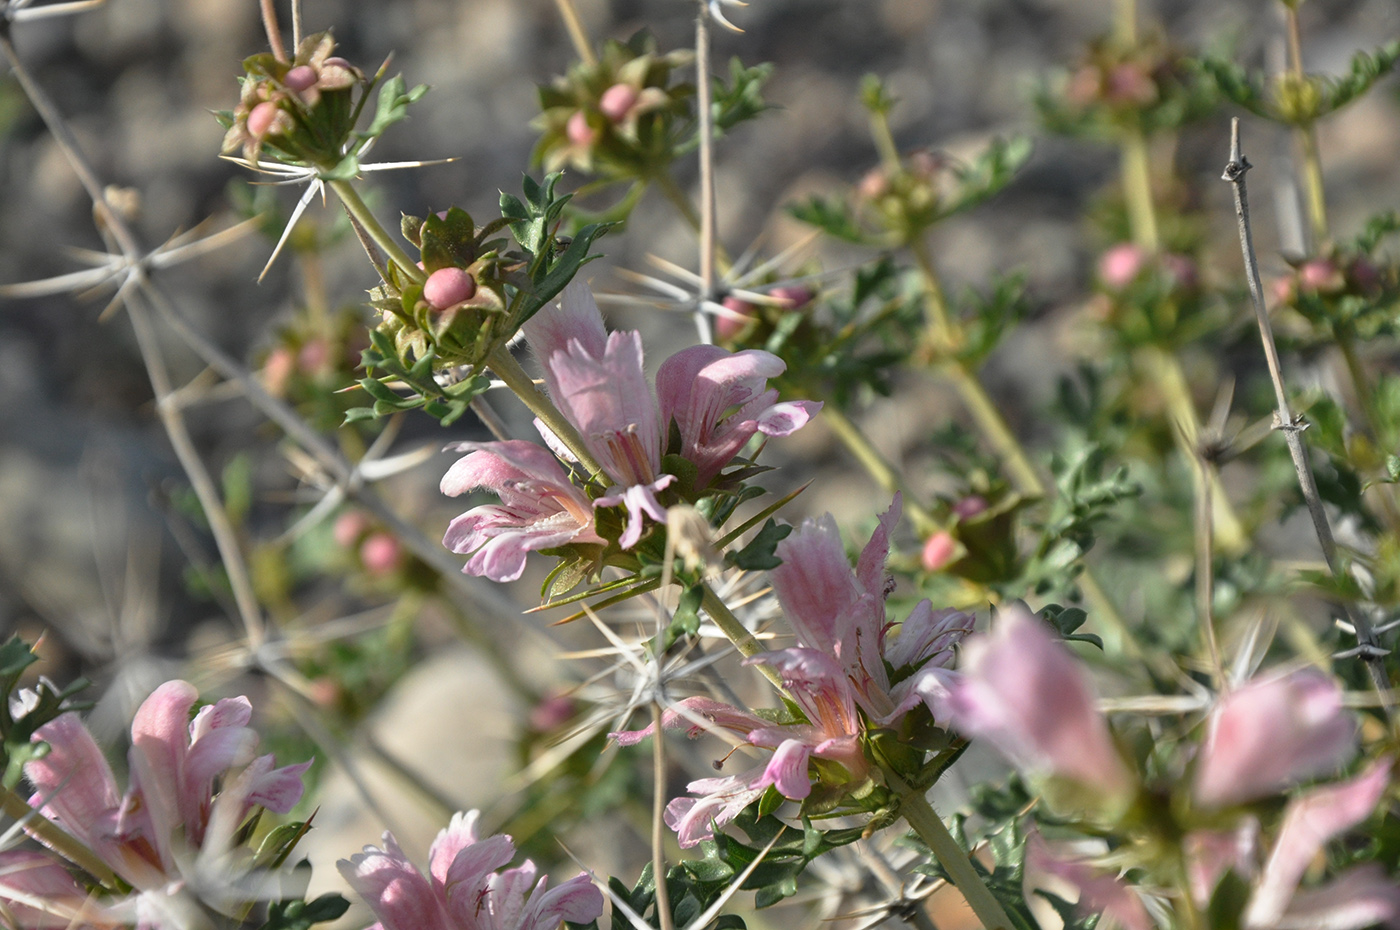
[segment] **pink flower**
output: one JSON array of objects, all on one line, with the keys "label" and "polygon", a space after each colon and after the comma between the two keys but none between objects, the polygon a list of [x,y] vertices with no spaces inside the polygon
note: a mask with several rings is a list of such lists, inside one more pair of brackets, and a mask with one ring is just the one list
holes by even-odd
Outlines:
[{"label": "pink flower", "polygon": [[1218,808],[1251,801],[1274,793],[1305,778],[1336,770],[1348,760],[1355,749],[1356,726],[1341,706],[1341,690],[1330,677],[1315,669],[1306,669],[1287,675],[1255,680],[1224,696],[1211,713],[1195,775],[1194,797],[1205,808]]},{"label": "pink flower", "polygon": [[964,647],[960,679],[954,684],[950,701],[954,727],[968,735],[987,740],[1021,768],[1071,780],[1098,793],[1111,806],[1128,800],[1135,791],[1135,780],[1113,743],[1106,721],[1095,705],[1095,696],[1072,654],[1050,634],[1045,623],[1020,608],[1004,610],[990,633],[969,637]]},{"label": "pink flower", "polygon": [[424,876],[406,857],[390,833],[384,833],[384,849],[366,845],[362,853],[337,863],[340,872],[378,917],[381,930],[555,930],[562,920],[587,924],[602,915],[603,897],[586,874],[582,873],[552,889],[528,859],[519,867],[502,870],[515,854],[511,837],[497,834],[481,840],[477,834],[478,812],[456,813],[429,849],[429,876]]},{"label": "pink flower", "polygon": [[[971,618],[959,611],[934,611],[927,600],[919,602],[901,626],[898,638],[887,647],[885,601],[888,591],[884,565],[889,549],[889,535],[898,520],[903,501],[897,494],[852,570],[835,523],[830,515],[805,522],[777,546],[776,554],[784,563],[770,573],[772,584],[799,644],[835,657],[851,681],[857,703],[881,725],[888,725],[923,699],[940,725],[948,719],[943,698],[956,675],[945,667],[953,660],[953,647],[971,627]],[[896,670],[910,665],[917,671],[892,688],[885,667],[886,660]]]},{"label": "pink flower", "polygon": [[[576,280],[566,287],[558,304],[544,307],[524,325],[525,336],[543,364],[546,384],[559,411],[577,428],[588,450],[614,483],[612,493],[595,501],[595,506],[626,506],[629,521],[618,544],[631,549],[641,538],[644,515],[665,523],[665,508],[654,495],[672,483],[675,476],[660,473],[661,439],[660,413],[644,371],[640,334],[634,331],[607,334],[595,302],[586,285]],[[554,436],[545,436],[556,451],[565,451]]]},{"label": "pink flower", "polygon": [[[1285,811],[1283,822],[1268,861],[1245,912],[1245,927],[1278,927],[1293,906],[1298,886],[1308,865],[1327,842],[1364,821],[1375,809],[1389,784],[1391,759],[1382,757],[1355,779],[1314,789],[1291,801]],[[1392,909],[1391,915],[1400,914],[1400,909]],[[1392,904],[1400,904],[1400,899],[1392,898]]]},{"label": "pink flower", "polygon": [[442,543],[453,552],[471,555],[462,571],[501,582],[515,580],[523,573],[527,552],[575,543],[604,543],[594,530],[592,503],[572,484],[554,457],[546,449],[526,441],[514,440],[502,442],[453,444],[447,448],[471,453],[454,463],[440,482],[443,493],[454,496],[485,487],[499,495],[500,504],[479,506],[456,517],[449,525]]},{"label": "pink flower", "polygon": [[1151,930],[1155,926],[1139,896],[1115,874],[1100,869],[1087,860],[1060,849],[1052,849],[1036,831],[1027,838],[1024,861],[1026,898],[1032,900],[1033,888],[1040,887],[1054,892],[1054,887],[1047,887],[1046,879],[1056,879],[1078,890],[1077,910],[1084,914],[1101,914],[1098,926],[1123,928],[1127,930]]},{"label": "pink flower", "polygon": [[111,927],[119,925],[121,921],[106,913],[104,908],[89,899],[88,892],[76,882],[65,867],[47,854],[28,850],[0,851],[0,899],[15,919],[17,926],[30,930],[34,928],[54,928]]},{"label": "pink flower", "polygon": [[655,376],[664,426],[675,420],[681,439],[680,454],[697,466],[696,488],[706,487],[758,431],[769,437],[787,436],[804,426],[823,405],[812,401],[777,402],[778,390],[765,387],[768,379],[784,373],[787,365],[775,355],[761,350],[746,350],[735,353],[713,345],[697,345],[676,353],[663,363]]},{"label": "pink flower", "polygon": [[111,768],[77,714],[63,714],[35,732],[34,739],[49,744],[49,754],[26,764],[23,771],[36,790],[29,803],[85,845],[136,889],[160,894],[179,885],[187,852],[202,853],[211,839],[220,854],[229,835],[255,806],[286,814],[302,796],[301,777],[311,762],[275,769],[272,755],[255,756],[259,737],[248,725],[252,708],[246,697],[225,699],[201,709],[191,721],[189,714],[198,696],[195,687],[181,680],[162,684],[139,708],[132,723],[132,746],[128,756],[131,784],[124,797],[120,794]]}]

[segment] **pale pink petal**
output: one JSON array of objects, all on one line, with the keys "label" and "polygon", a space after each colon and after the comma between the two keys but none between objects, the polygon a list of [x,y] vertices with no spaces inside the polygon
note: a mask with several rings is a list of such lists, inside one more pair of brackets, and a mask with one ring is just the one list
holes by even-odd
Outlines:
[{"label": "pale pink petal", "polygon": [[201,822],[201,809],[210,799],[201,792],[189,789],[185,777],[186,758],[189,750],[189,713],[198,696],[197,690],[187,682],[175,680],[161,685],[143,702],[134,717],[132,725],[132,743],[128,756],[131,773],[131,792],[139,792],[146,805],[158,842],[170,837],[178,826],[195,826]]},{"label": "pale pink petal", "polygon": [[390,833],[385,832],[383,849],[367,845],[362,852],[336,864],[343,877],[378,917],[385,930],[460,930],[449,917],[443,901],[430,883],[405,856]]},{"label": "pale pink petal", "polygon": [[1201,807],[1218,808],[1267,796],[1309,777],[1335,771],[1349,759],[1355,750],[1356,724],[1341,705],[1341,689],[1331,677],[1315,669],[1305,669],[1291,674],[1253,681],[1221,698],[1210,717],[1195,775],[1194,795]]},{"label": "pale pink petal", "polygon": [[885,658],[895,670],[909,665],[916,666],[926,662],[938,666],[947,666],[952,662],[955,646],[973,630],[974,619],[971,615],[952,609],[932,610],[928,600],[920,602],[899,626],[897,635],[892,643],[887,641]]},{"label": "pale pink petal", "polygon": [[430,875],[437,886],[444,887],[447,880],[447,874],[451,864],[461,850],[478,842],[479,838],[477,830],[480,817],[479,811],[473,810],[466,812],[454,812],[447,828],[441,830],[429,848]]},{"label": "pale pink petal", "polygon": [[[75,919],[85,905],[88,895],[61,864],[46,854],[25,850],[0,851],[0,900],[13,915],[20,928],[61,928],[86,926],[86,921]],[[88,905],[90,915],[96,918],[97,904]]]},{"label": "pale pink petal", "polygon": [[51,749],[45,757],[25,763],[24,773],[37,790],[28,803],[38,808],[41,804],[44,816],[56,821],[79,840],[90,845],[93,838],[93,827],[100,820],[115,813],[122,801],[110,765],[78,715],[70,712],[61,715],[36,730],[32,739],[47,742]]},{"label": "pale pink petal", "polygon": [[531,896],[528,908],[521,925],[521,930],[555,930],[561,921],[587,924],[601,916],[604,904],[603,895],[586,873],[582,873],[546,891],[546,881],[543,877]]},{"label": "pale pink petal", "polygon": [[902,493],[896,492],[889,508],[879,518],[877,526],[870,539],[859,555],[856,568],[856,579],[858,584],[866,593],[879,595],[882,600],[885,596],[886,575],[885,566],[890,546],[890,536],[902,514]]},{"label": "pale pink petal", "polygon": [[[829,513],[815,520],[809,519],[776,546],[775,553],[784,563],[770,572],[770,578],[787,620],[794,630],[801,645],[835,655],[838,643],[851,638],[855,632],[844,623],[854,617],[853,609],[863,593],[858,587],[834,519]],[[883,621],[883,604],[879,604],[881,615]]]},{"label": "pale pink petal", "polygon": [[953,726],[966,735],[985,739],[1022,768],[1074,780],[1101,793],[1107,802],[1123,801],[1134,792],[1134,780],[1113,743],[1105,719],[1097,709],[1094,694],[1077,661],[1050,633],[1047,624],[1020,608],[1004,610],[991,633],[971,636],[963,647],[962,677],[956,682],[950,698]]},{"label": "pale pink petal", "polygon": [[[1368,863],[1350,869],[1330,883],[1295,894],[1286,913],[1272,925],[1272,930],[1360,930],[1377,925],[1393,928],[1400,927],[1400,885],[1387,876],[1379,863]],[[1263,930],[1252,926],[1249,930]]]},{"label": "pale pink petal", "polygon": [[449,910],[461,925],[470,927],[483,896],[496,871],[508,864],[515,854],[515,848],[510,836],[492,835],[459,849],[448,866],[443,883]]},{"label": "pale pink petal", "polygon": [[248,789],[247,801],[251,805],[257,805],[275,813],[286,814],[299,802],[304,791],[303,774],[313,765],[311,760],[274,769],[274,757],[269,754],[256,758],[247,769],[253,776]]},{"label": "pale pink petal", "polygon": [[[602,316],[589,287],[581,279],[576,278],[564,288],[558,301],[541,308],[522,328],[530,347],[545,366],[548,380],[548,361],[555,353],[565,351],[571,342],[576,342],[589,354],[596,358],[604,354],[607,335]],[[551,393],[555,393],[554,385],[550,384]]]},{"label": "pale pink petal", "polygon": [[655,497],[656,492],[664,489],[676,479],[668,474],[649,484],[638,484],[625,487],[621,493],[601,497],[594,501],[594,506],[624,506],[628,516],[628,522],[618,542],[623,549],[630,549],[641,539],[644,516],[649,516],[656,522],[666,524],[666,509]]},{"label": "pale pink petal", "polygon": [[811,782],[808,773],[808,760],[812,752],[812,747],[797,740],[789,739],[784,741],[777,747],[759,779],[749,787],[758,788],[774,785],[783,796],[795,800],[802,800],[810,794]]},{"label": "pale pink petal", "polygon": [[[661,716],[663,729],[686,729],[688,738],[695,739],[706,731],[706,727],[696,722],[697,718],[714,726],[746,734],[754,729],[768,727],[771,722],[728,705],[700,695],[680,700],[674,707],[666,709]],[[636,745],[654,733],[654,724],[641,730],[610,732],[607,737],[622,746]]]},{"label": "pale pink petal", "polygon": [[1027,838],[1025,857],[1026,887],[1035,887],[1037,876],[1054,876],[1079,889],[1077,908],[1082,914],[1102,914],[1099,926],[1106,928],[1111,925],[1129,930],[1153,930],[1154,925],[1140,897],[1114,874],[1096,868],[1084,861],[1063,858],[1049,847],[1037,832]]},{"label": "pale pink petal", "polygon": [[473,914],[481,930],[521,930],[525,927],[526,901],[533,887],[542,891],[547,884],[547,878],[542,877],[536,882],[538,872],[533,862],[527,859],[520,867],[509,869],[489,876],[485,893],[478,897],[479,902]]},{"label": "pale pink petal", "polygon": [[759,654],[744,660],[744,664],[764,664],[773,667],[781,677],[784,687],[814,725],[828,736],[859,733],[861,729],[853,694],[842,668],[834,659],[818,650],[798,647]]},{"label": "pale pink petal", "polygon": [[790,435],[806,425],[823,406],[823,402],[805,401],[778,402],[757,415],[757,430],[767,436],[777,438]]},{"label": "pale pink petal", "polygon": [[749,784],[760,771],[745,775],[696,780],[688,785],[688,790],[699,798],[676,798],[668,804],[664,818],[666,825],[677,833],[678,843],[683,848],[690,848],[714,836],[712,825],[722,826],[732,820],[746,807],[761,796],[767,788],[751,788]]},{"label": "pale pink petal", "polygon": [[953,713],[952,693],[961,674],[955,671],[931,665],[925,667],[894,687],[890,693],[895,709],[879,722],[883,725],[889,725],[921,701],[927,706],[936,726],[947,728],[952,721]]},{"label": "pale pink petal", "polygon": [[212,731],[224,728],[248,726],[252,718],[252,710],[251,703],[245,695],[220,700],[214,704],[205,706],[198,711],[190,725],[191,745],[195,744]]},{"label": "pale pink petal", "polygon": [[1364,821],[1374,810],[1389,784],[1391,760],[1382,757],[1355,779],[1314,789],[1291,801],[1286,809],[1282,826],[1257,888],[1251,898],[1245,917],[1246,924],[1253,926],[1271,926],[1282,917],[1310,861],[1328,841]]},{"label": "pale pink petal", "polygon": [[213,779],[232,768],[244,766],[253,759],[259,742],[259,736],[254,730],[241,726],[221,728],[205,732],[191,747],[185,761],[184,783],[188,792],[195,795],[206,796],[211,793]]},{"label": "pale pink petal", "polygon": [[1209,831],[1200,829],[1187,834],[1183,841],[1183,853],[1193,897],[1199,906],[1206,907],[1221,878],[1232,868],[1242,880],[1252,880],[1255,868],[1255,850],[1258,843],[1259,823],[1253,816],[1243,818],[1238,827],[1232,830]]}]

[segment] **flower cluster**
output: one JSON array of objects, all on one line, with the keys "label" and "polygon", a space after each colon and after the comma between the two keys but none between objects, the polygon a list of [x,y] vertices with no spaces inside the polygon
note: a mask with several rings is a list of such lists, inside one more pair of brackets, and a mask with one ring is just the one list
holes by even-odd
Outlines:
[{"label": "flower cluster", "polygon": [[[1048,796],[1095,808],[1100,822],[1139,828],[1156,815],[1174,818],[1169,834],[1178,844],[1196,906],[1208,907],[1221,880],[1230,872],[1252,885],[1237,925],[1250,929],[1321,926],[1349,930],[1400,920],[1400,889],[1376,867],[1358,865],[1322,886],[1299,890],[1306,868],[1327,843],[1363,822],[1374,812],[1390,784],[1392,760],[1381,756],[1351,779],[1310,788],[1288,799],[1271,845],[1262,840],[1261,813],[1249,805],[1268,800],[1310,778],[1336,773],[1355,754],[1357,729],[1342,707],[1340,690],[1332,678],[1312,669],[1255,679],[1221,696],[1208,714],[1203,741],[1189,764],[1190,777],[1182,780],[1181,794],[1164,811],[1154,808],[1153,793],[1124,760],[1072,655],[1053,638],[1046,624],[1022,610],[1007,611],[990,633],[970,638],[950,700],[954,729],[986,740],[1052,790]],[[1033,836],[1025,853],[1029,886],[1048,875],[1079,888],[1081,908],[1105,913],[1130,930],[1150,930],[1153,924],[1138,892],[1090,860]],[[1133,863],[1151,871],[1155,862]]]},{"label": "flower cluster", "polygon": [[429,876],[424,876],[403,853],[391,833],[384,833],[384,849],[367,845],[361,853],[337,863],[342,874],[380,920],[370,930],[555,930],[562,920],[585,925],[602,915],[603,897],[585,872],[550,889],[547,876],[537,877],[537,869],[529,859],[518,867],[505,869],[516,852],[510,836],[494,835],[482,839],[477,835],[478,811],[455,814],[447,827],[438,834],[429,851]]},{"label": "flower cluster", "polygon": [[[642,540],[646,518],[664,524],[669,501],[694,499],[727,484],[723,471],[756,434],[785,437],[803,426],[822,405],[808,401],[780,402],[766,380],[784,372],[782,360],[758,349],[733,353],[705,344],[682,350],[663,362],[657,373],[655,395],[644,373],[641,339],[637,331],[608,333],[588,287],[576,281],[565,289],[558,304],[544,308],[523,325],[526,339],[543,366],[545,385],[562,414],[578,432],[588,454],[602,467],[602,475],[588,475],[585,489],[575,485],[558,461],[540,446],[524,441],[455,444],[449,448],[470,453],[453,465],[441,481],[442,492],[453,496],[484,487],[498,494],[501,504],[476,507],[452,520],[443,541],[450,550],[470,557],[463,571],[503,582],[520,577],[528,552],[570,546],[604,546],[611,538],[625,551]],[[536,422],[546,442],[565,462],[576,464],[574,453],[545,426]],[[601,523],[598,508],[623,507],[623,525]],[[666,471],[663,456],[678,473]]]},{"label": "flower cluster", "polygon": [[[199,694],[190,683],[176,680],[161,685],[139,708],[132,723],[128,790],[120,792],[111,767],[90,732],[74,712],[63,714],[36,730],[33,740],[47,744],[48,752],[24,765],[24,774],[35,790],[28,804],[95,854],[119,879],[137,891],[131,906],[139,923],[149,926],[184,926],[179,911],[192,905],[185,893],[190,891],[200,904],[231,914],[250,903],[245,890],[234,887],[239,865],[246,869],[248,860],[235,858],[236,834],[256,808],[286,814],[303,795],[302,776],[311,762],[277,768],[272,755],[255,755],[260,736],[249,727],[252,706],[246,697],[223,699],[189,716]],[[58,861],[41,852],[11,851],[0,854],[0,900],[19,910],[24,926],[64,925],[81,913],[83,920],[95,920],[86,894]],[[113,922],[130,923],[130,916],[119,910],[112,913]]]},{"label": "flower cluster", "polygon": [[[891,532],[898,519],[902,501],[896,496],[852,570],[832,516],[807,521],[776,547],[783,564],[771,573],[772,584],[798,645],[748,659],[748,663],[772,666],[805,719],[783,724],[703,697],[687,698],[662,715],[663,728],[686,728],[692,738],[716,726],[742,735],[748,744],[774,751],[766,763],[744,774],[693,781],[687,789],[698,797],[676,798],[667,807],[667,823],[678,833],[680,845],[688,848],[712,836],[712,824],[724,825],[772,786],[787,799],[802,800],[811,794],[814,782],[809,762],[824,760],[816,776],[827,788],[853,793],[877,777],[861,740],[873,727],[895,727],[908,712],[922,703],[940,726],[948,721],[948,694],[958,675],[949,669],[957,642],[971,629],[971,617],[955,610],[934,611],[927,600],[921,601],[901,624],[898,636],[891,641],[884,600],[890,591],[884,569]],[[633,745],[655,731],[648,729],[610,734],[620,745]]]}]

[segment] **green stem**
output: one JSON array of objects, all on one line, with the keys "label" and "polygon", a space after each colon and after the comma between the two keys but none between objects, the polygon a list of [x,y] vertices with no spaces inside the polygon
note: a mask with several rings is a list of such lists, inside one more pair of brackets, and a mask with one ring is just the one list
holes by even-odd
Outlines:
[{"label": "green stem", "polygon": [[1045,487],[1015,436],[977,377],[961,361],[953,361],[944,366],[943,372],[953,383],[982,435],[992,446],[1001,460],[1017,490],[1023,495],[1038,497],[1045,495]]},{"label": "green stem", "polygon": [[0,785],[0,811],[12,819],[25,821],[25,829],[42,843],[82,868],[102,884],[110,888],[117,888],[117,876],[108,866],[83,844],[40,814],[36,813],[25,801]]},{"label": "green stem", "polygon": [[1137,0],[1114,0],[1114,15],[1113,28],[1115,37],[1120,44],[1126,47],[1137,45]]},{"label": "green stem", "polygon": [[537,386],[529,375],[510,353],[508,347],[497,345],[487,357],[487,365],[525,405],[531,412],[535,414],[574,455],[579,464],[592,476],[605,474],[604,469],[592,455],[575,427]]},{"label": "green stem", "polygon": [[[901,478],[895,470],[854,423],[834,404],[829,404],[822,409],[822,419],[842,443],[880,487],[891,494],[901,490]],[[905,509],[921,534],[929,534],[942,528],[938,521],[919,503],[906,493],[905,498]]]},{"label": "green stem", "polygon": [[[702,584],[701,607],[710,617],[726,637],[746,659],[765,653],[766,649],[748,629],[739,621],[708,584]],[[783,691],[781,677],[770,665],[761,664],[757,668],[775,685]]]},{"label": "green stem", "polygon": [[659,930],[673,930],[673,920],[666,879],[665,850],[665,830],[664,817],[667,797],[666,784],[665,743],[662,725],[662,707],[654,700],[651,705],[653,730],[653,802],[651,838],[653,873],[655,879],[656,911]]},{"label": "green stem", "polygon": [[421,284],[426,281],[427,275],[404,251],[379,223],[352,185],[346,180],[333,180],[326,183],[340,199],[346,210],[365,230],[373,240],[409,279]]},{"label": "green stem", "polygon": [[1122,179],[1124,194],[1133,241],[1144,250],[1154,253],[1160,248],[1160,242],[1151,185],[1150,161],[1146,138],[1140,127],[1134,126],[1125,132],[1120,142]]},{"label": "green stem", "polygon": [[[1176,426],[1172,431],[1180,452],[1191,461],[1196,460],[1200,426],[1185,375],[1177,358],[1160,347],[1148,346],[1140,351],[1138,357],[1152,382],[1162,391],[1169,419]],[[1210,482],[1210,495],[1216,544],[1227,554],[1236,555],[1249,547],[1248,535],[1225,494],[1218,475],[1212,470],[1208,475],[1196,468],[1191,468],[1194,494],[1203,495],[1202,481]]]},{"label": "green stem", "polygon": [[891,780],[901,795],[900,812],[913,830],[933,852],[986,930],[1013,930],[1012,922],[974,867],[969,856],[958,844],[923,794],[910,788],[891,775]]},{"label": "green stem", "polygon": [[564,22],[571,41],[580,59],[587,67],[592,68],[597,67],[597,59],[572,0],[556,0],[556,5]]},{"label": "green stem", "polygon": [[1310,251],[1315,251],[1329,236],[1325,193],[1315,123],[1294,128],[1301,157],[1302,178],[1312,236]]},{"label": "green stem", "polygon": [[925,294],[926,313],[931,341],[937,354],[945,354],[955,347],[955,329],[949,313],[946,296],[941,284],[941,279],[929,253],[925,241],[921,238],[916,238],[909,247],[923,278]]},{"label": "green stem", "polygon": [[902,165],[898,150],[889,125],[887,112],[883,110],[873,110],[870,115],[871,133],[883,167],[888,175],[892,176],[901,171]]}]

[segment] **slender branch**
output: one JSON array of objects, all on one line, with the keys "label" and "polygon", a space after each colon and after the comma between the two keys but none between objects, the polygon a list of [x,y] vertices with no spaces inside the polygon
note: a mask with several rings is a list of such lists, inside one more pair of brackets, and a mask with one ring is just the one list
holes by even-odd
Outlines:
[{"label": "slender branch", "polygon": [[[1328,229],[1325,188],[1323,183],[1315,120],[1294,127],[1294,136],[1299,154],[1302,185],[1306,198],[1309,223],[1308,252],[1314,252],[1328,237]],[[1286,24],[1289,71],[1300,89],[1307,79],[1302,60],[1300,26],[1296,4],[1284,4]]]},{"label": "slender branch", "polygon": [[989,930],[1013,930],[1012,922],[974,867],[968,855],[956,842],[922,792],[910,788],[891,773],[886,773],[900,795],[900,813],[923,842],[928,845],[985,928]]},{"label": "slender branch", "polygon": [[487,356],[487,363],[491,369],[552,432],[572,451],[576,459],[591,476],[605,474],[602,466],[592,455],[575,427],[534,383],[530,377],[504,346],[498,346]]},{"label": "slender branch", "polygon": [[[1333,576],[1341,578],[1342,568],[1337,557],[1336,546],[1301,437],[1307,423],[1300,417],[1295,418],[1290,411],[1271,325],[1265,306],[1250,224],[1245,176],[1251,166],[1241,151],[1239,118],[1232,118],[1230,154],[1222,178],[1232,184],[1242,252],[1254,310],[1277,403],[1276,428],[1284,433],[1300,486],[1326,562]],[[1380,693],[1388,718],[1392,709],[1387,678],[1382,658],[1385,654],[1369,620],[1361,610],[1353,610],[1349,604],[1342,604],[1354,629],[1373,682]]]},{"label": "slender branch", "polygon": [[[264,638],[263,620],[234,531],[214,484],[190,438],[178,404],[169,402],[171,383],[143,305],[127,293],[127,308],[157,403],[157,409],[177,457],[203,509],[228,576],[245,632],[253,645],[260,644]],[[132,266],[128,282],[143,288],[147,280],[142,265],[145,253],[118,212],[109,207],[102,184],[63,117],[18,58],[7,35],[0,33],[0,53],[7,59],[24,92],[55,139],[93,203],[98,225]]]},{"label": "slender branch", "polygon": [[33,809],[21,797],[0,785],[0,812],[13,819],[24,823],[24,829],[45,845],[82,868],[106,887],[115,888],[117,884],[117,875],[84,844]]},{"label": "slender branch", "polygon": [[[883,490],[891,494],[902,490],[903,481],[897,471],[881,454],[855,423],[834,404],[828,404],[822,409],[821,418],[857,461]],[[904,507],[920,533],[925,534],[935,532],[943,527],[906,489]]]},{"label": "slender branch", "polygon": [[379,223],[350,182],[342,180],[332,180],[325,183],[337,194],[349,215],[361,225],[374,241],[402,271],[409,278],[419,283],[426,281],[427,275],[404,251]]},{"label": "slender branch", "polygon": [[660,930],[672,930],[673,925],[669,893],[666,885],[665,834],[664,816],[666,804],[666,774],[665,743],[662,724],[662,708],[658,702],[652,701],[651,710],[654,733],[652,740],[653,748],[653,813],[651,838],[653,873],[655,881],[655,904]]},{"label": "slender branch", "polygon": [[1136,126],[1126,130],[1120,142],[1122,181],[1133,241],[1147,252],[1154,253],[1160,249],[1160,240],[1151,185],[1150,160],[1146,137],[1141,128]]},{"label": "slender branch", "polygon": [[597,67],[598,60],[572,0],[555,0],[556,6],[562,18],[576,53],[584,64],[589,68]]},{"label": "slender branch", "polygon": [[696,37],[696,76],[699,142],[700,204],[699,252],[700,300],[695,312],[702,342],[708,343],[712,341],[708,318],[703,309],[704,302],[713,300],[715,295],[716,200],[714,157],[714,135],[710,65],[710,19],[707,0],[697,0]]},{"label": "slender branch", "polygon": [[1030,463],[1025,452],[980,381],[961,361],[946,365],[942,372],[951,380],[982,435],[991,445],[1006,468],[1013,484],[1021,494],[1034,497],[1045,495],[1045,486]]},{"label": "slender branch", "polygon": [[1208,459],[1198,448],[1195,463],[1201,475],[1197,485],[1194,528],[1196,560],[1196,588],[1198,620],[1201,627],[1211,669],[1218,687],[1222,689],[1228,688],[1228,679],[1225,673],[1216,635],[1213,612],[1214,584],[1213,564],[1214,554],[1214,541],[1212,505],[1213,469]]},{"label": "slender branch", "polygon": [[[742,656],[748,658],[762,654],[767,650],[734,615],[708,584],[703,584],[702,589],[701,607]],[[768,664],[761,664],[757,667],[763,675],[781,691],[783,687],[780,674]]]},{"label": "slender branch", "polygon": [[260,0],[261,17],[268,41],[270,49],[278,62],[285,63],[289,61],[283,42],[282,36],[275,9],[275,0]]}]

